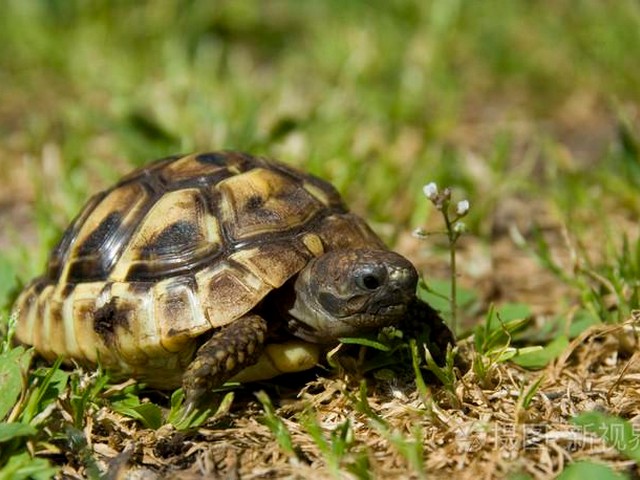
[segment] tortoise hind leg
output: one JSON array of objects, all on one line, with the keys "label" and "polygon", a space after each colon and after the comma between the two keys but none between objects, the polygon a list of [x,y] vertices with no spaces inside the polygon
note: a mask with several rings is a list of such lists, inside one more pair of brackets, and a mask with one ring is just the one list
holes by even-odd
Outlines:
[{"label": "tortoise hind leg", "polygon": [[263,348],[267,330],[267,323],[261,316],[250,314],[236,320],[230,324],[223,327],[218,331],[198,349],[194,358],[183,376],[183,388],[185,396],[187,410],[192,410],[209,391],[220,386],[244,368],[257,362]]}]

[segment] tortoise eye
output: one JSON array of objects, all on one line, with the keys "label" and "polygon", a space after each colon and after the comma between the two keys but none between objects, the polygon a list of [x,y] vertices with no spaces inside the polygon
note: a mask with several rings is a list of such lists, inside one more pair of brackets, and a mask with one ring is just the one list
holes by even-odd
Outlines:
[{"label": "tortoise eye", "polygon": [[378,289],[385,283],[387,276],[386,268],[380,265],[367,265],[356,272],[355,277],[356,285],[360,288],[367,291],[373,291]]}]

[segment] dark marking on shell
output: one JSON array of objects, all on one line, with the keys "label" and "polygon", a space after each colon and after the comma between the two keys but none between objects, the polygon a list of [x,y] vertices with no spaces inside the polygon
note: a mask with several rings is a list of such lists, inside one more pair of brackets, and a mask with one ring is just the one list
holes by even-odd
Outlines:
[{"label": "dark marking on shell", "polygon": [[189,247],[184,244],[178,244],[175,257],[178,261],[161,263],[152,261],[150,257],[142,256],[145,261],[132,264],[126,274],[126,280],[133,283],[139,283],[143,285],[150,285],[159,279],[174,276],[186,274],[197,271],[216,262],[222,256],[226,253],[224,245],[220,248],[212,250],[198,258],[191,256],[185,256],[185,250]]},{"label": "dark marking on shell", "polygon": [[73,261],[69,269],[67,279],[73,282],[82,282],[104,280],[107,278],[109,272],[108,267],[100,257],[96,254],[89,258],[85,257],[80,261]]},{"label": "dark marking on shell", "polygon": [[[181,292],[177,292],[167,298],[162,306],[162,314],[166,320],[178,319],[178,317],[185,318],[191,315],[191,307],[187,293],[183,291]],[[171,327],[166,334],[170,337],[186,334],[184,329],[183,329]],[[181,320],[180,325],[185,324]]]},{"label": "dark marking on shell", "polygon": [[[63,323],[64,323],[62,307],[63,307],[62,303],[55,301],[51,301],[50,304],[49,314],[51,329],[54,332],[63,332]],[[55,336],[57,341],[62,340],[64,343],[64,338],[60,338],[63,336],[59,334]]]},{"label": "dark marking on shell", "polygon": [[[282,220],[282,215],[278,211],[265,208],[255,208],[249,211],[253,217],[251,220],[255,223],[260,224],[267,224],[269,225],[283,221]],[[277,231],[276,227],[272,228]]]},{"label": "dark marking on shell", "polygon": [[115,231],[119,228],[122,222],[122,215],[120,211],[115,211],[107,215],[98,226],[86,239],[82,244],[78,246],[77,255],[82,256],[88,255],[96,252],[96,250],[103,246],[108,237],[113,235]]},{"label": "dark marking on shell", "polygon": [[167,336],[170,337],[176,336],[182,334],[183,332],[179,330],[172,328],[170,328],[167,332]]},{"label": "dark marking on shell", "polygon": [[118,304],[117,298],[112,298],[109,302],[95,311],[94,318],[94,330],[104,341],[108,345],[115,343],[115,338],[117,327],[129,328],[129,316],[132,309]]},{"label": "dark marking on shell", "polygon": [[65,298],[70,296],[73,292],[76,286],[76,284],[72,283],[65,283],[63,287],[62,286],[61,296]]},{"label": "dark marking on shell", "polygon": [[128,286],[132,294],[133,294],[139,297],[149,294],[149,291],[153,288],[154,284],[150,282],[145,282],[135,281],[130,283],[129,281]]},{"label": "dark marking on shell", "polygon": [[155,309],[155,318],[159,325],[171,325],[165,334],[169,337],[173,337],[183,335],[193,337],[193,314],[191,298],[191,293],[197,288],[195,280],[191,275],[182,275],[174,278],[172,282],[161,289],[160,294],[155,297],[154,307]]},{"label": "dark marking on shell", "polygon": [[170,225],[163,230],[141,250],[141,257],[144,259],[153,259],[158,256],[174,255],[182,252],[192,246],[197,244],[202,240],[202,236],[198,227],[189,221],[183,220]]},{"label": "dark marking on shell", "polygon": [[269,166],[270,168],[279,172],[291,180],[301,185],[306,182],[312,185],[326,194],[329,200],[329,207],[341,213],[347,212],[348,210],[340,194],[333,185],[316,176],[302,172],[286,164],[278,162],[269,162]]},{"label": "dark marking on shell", "polygon": [[206,191],[210,189],[212,185],[216,185],[223,180],[235,175],[227,169],[220,169],[211,174],[201,176],[191,177],[184,179],[166,179],[163,177],[160,178],[163,183],[164,190],[168,192],[177,190],[193,188],[199,188]]},{"label": "dark marking on shell", "polygon": [[248,198],[248,199],[245,205],[245,210],[250,211],[254,211],[263,207],[265,200],[259,195],[253,195]]},{"label": "dark marking on shell", "polygon": [[106,192],[102,192],[93,196],[84,207],[64,233],[57,245],[53,249],[49,258],[46,273],[47,278],[54,282],[59,280],[63,268],[63,264],[67,261],[72,244],[75,240],[79,230],[101,200],[106,196]]},{"label": "dark marking on shell", "polygon": [[42,292],[49,283],[45,277],[38,277],[38,278],[34,280],[29,288],[31,288],[33,294],[38,295]]},{"label": "dark marking on shell", "polygon": [[[137,283],[144,283],[152,281],[158,277],[158,272],[147,262],[144,263],[137,263],[131,266],[128,271],[126,280],[130,282]],[[170,274],[170,271],[163,271],[163,274]]]},{"label": "dark marking on shell", "polygon": [[226,166],[228,162],[228,155],[218,152],[212,152],[210,153],[206,153],[197,155],[196,159],[198,162],[217,166],[222,167]]}]

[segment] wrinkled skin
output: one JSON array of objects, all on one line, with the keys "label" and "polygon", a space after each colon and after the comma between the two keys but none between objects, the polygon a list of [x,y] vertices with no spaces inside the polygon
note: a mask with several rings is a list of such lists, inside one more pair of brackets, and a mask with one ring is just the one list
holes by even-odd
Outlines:
[{"label": "wrinkled skin", "polygon": [[[412,336],[428,336],[424,340],[434,344],[434,355],[437,361],[442,359],[447,343],[453,343],[453,336],[435,311],[415,296],[418,275],[412,264],[399,254],[385,250],[359,249],[334,250],[314,259],[299,273],[293,284],[293,299],[287,311],[283,313],[286,331],[311,344],[335,345],[341,337],[359,336],[386,326],[399,326]],[[250,313],[220,330],[201,346],[184,377],[184,388],[189,409],[199,402],[200,398],[213,388],[219,386],[248,366],[257,362],[264,346],[267,332],[267,322],[256,313]]]}]

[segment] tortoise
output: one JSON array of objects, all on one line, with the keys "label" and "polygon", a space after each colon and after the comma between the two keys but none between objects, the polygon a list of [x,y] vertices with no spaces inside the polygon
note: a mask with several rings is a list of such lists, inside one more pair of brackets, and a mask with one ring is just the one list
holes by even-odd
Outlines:
[{"label": "tortoise", "polygon": [[99,364],[121,376],[131,376],[154,388],[173,389],[183,384],[187,405],[196,405],[206,393],[231,379],[246,381],[269,378],[281,373],[308,369],[316,365],[323,347],[336,344],[340,337],[358,336],[391,325],[400,326],[407,317],[430,324],[436,342],[442,347],[453,338],[435,311],[416,297],[417,271],[407,259],[389,249],[361,218],[348,211],[333,185],[277,161],[236,152],[225,151],[168,157],[154,162],[122,178],[115,186],[92,197],[67,229],[49,257],[46,273],[28,284],[17,298],[14,308],[17,319],[15,337],[19,343],[33,346],[44,359],[62,358],[91,366]]}]

